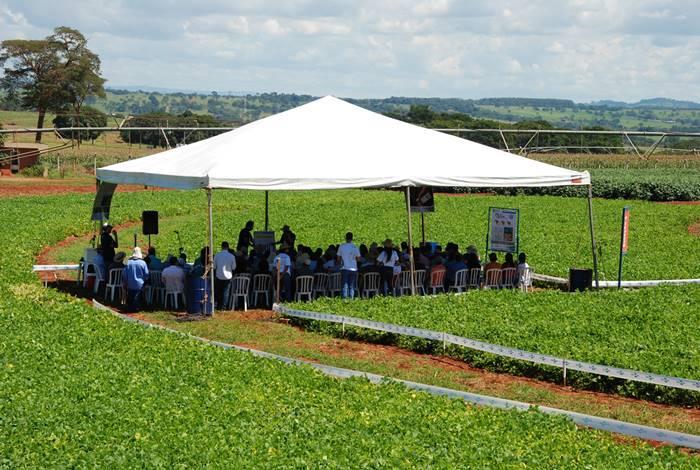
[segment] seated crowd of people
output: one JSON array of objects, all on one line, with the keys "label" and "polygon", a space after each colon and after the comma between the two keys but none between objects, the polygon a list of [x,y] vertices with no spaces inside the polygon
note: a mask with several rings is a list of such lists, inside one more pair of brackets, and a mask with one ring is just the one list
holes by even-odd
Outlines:
[{"label": "seated crowd of people", "polygon": [[[346,234],[344,243],[328,245],[325,249],[296,243],[296,235],[285,224],[280,240],[269,246],[256,246],[252,236],[253,222],[249,221],[241,231],[235,249],[226,241],[222,242],[221,249],[213,256],[213,268],[215,275],[215,306],[221,309],[231,304],[229,296],[234,277],[243,275],[251,277],[260,274],[271,275],[271,289],[279,288],[279,298],[284,301],[293,300],[297,277],[339,273],[340,285],[337,292],[344,298],[352,298],[358,295],[358,284],[367,273],[378,273],[379,285],[375,293],[387,295],[396,293],[401,273],[410,270],[409,246],[405,241],[396,247],[389,238],[380,244],[374,242],[357,246],[350,231]],[[457,278],[467,273],[477,273],[477,283],[487,282],[494,287],[494,277],[498,287],[516,287],[529,280],[526,254],[520,253],[517,264],[511,253],[506,253],[502,264],[495,253],[489,254],[489,262],[483,265],[476,246],[470,245],[462,252],[457,244],[448,242],[443,250],[440,245],[428,244],[413,248],[415,271],[424,271],[417,287],[425,293],[428,289],[446,291],[467,281]],[[127,294],[127,308],[131,311],[139,310],[143,289],[149,282],[149,273],[158,271],[166,290],[184,292],[188,278],[202,278],[208,274],[209,247],[203,247],[193,265],[188,264],[186,255],[171,256],[164,263],[158,258],[154,247],[149,248],[148,254],[144,259],[138,246],[127,261],[125,252],[116,253],[105,271],[117,268],[123,269],[123,281]]]}]

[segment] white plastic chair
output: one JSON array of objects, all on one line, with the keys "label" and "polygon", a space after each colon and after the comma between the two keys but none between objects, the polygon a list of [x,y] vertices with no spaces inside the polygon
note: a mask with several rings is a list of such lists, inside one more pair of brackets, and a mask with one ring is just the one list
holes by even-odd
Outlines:
[{"label": "white plastic chair", "polygon": [[258,274],[253,277],[252,305],[257,306],[258,304],[258,297],[264,295],[265,297],[265,306],[269,306],[270,302],[269,298],[270,292],[270,288],[272,276],[268,274]]},{"label": "white plastic chair", "polygon": [[456,271],[454,282],[450,285],[448,291],[455,291],[459,293],[463,292],[467,287],[467,279],[468,269],[463,269]]},{"label": "white plastic chair", "polygon": [[420,292],[421,296],[426,294],[425,285],[426,270],[421,269],[414,272],[414,276],[416,288],[416,293]]},{"label": "white plastic chair", "polygon": [[310,301],[312,300],[313,286],[314,276],[298,276],[295,281],[296,285],[295,296],[296,301],[301,301],[301,299],[304,295]]},{"label": "white plastic chair", "polygon": [[481,268],[471,268],[469,271],[469,279],[467,287],[471,289],[480,289],[481,275],[482,273]]},{"label": "white plastic chair", "polygon": [[487,289],[497,289],[501,288],[501,278],[502,274],[500,269],[491,269],[486,272],[484,286]]},{"label": "white plastic chair", "polygon": [[251,280],[250,276],[240,275],[235,275],[231,281],[231,286],[229,298],[229,309],[235,309],[237,299],[242,298],[243,300],[244,311],[247,311],[247,302]]},{"label": "white plastic chair", "polygon": [[[84,263],[83,283],[83,287],[87,287],[89,278],[94,278],[93,290],[93,294],[97,294],[99,290],[99,286],[101,282],[104,282],[104,278],[101,270],[99,266],[93,263]],[[90,267],[92,267],[92,272],[90,272]]]},{"label": "white plastic chair", "polygon": [[437,292],[439,290],[443,292],[445,291],[444,286],[444,282],[446,271],[442,270],[440,271],[431,272],[429,289],[430,287],[431,291],[434,296]]},{"label": "white plastic chair", "polygon": [[402,296],[406,294],[406,292],[411,293],[411,275],[410,271],[402,271],[398,277],[398,281],[395,283],[397,292]]},{"label": "white plastic chair", "polygon": [[501,278],[501,286],[504,288],[512,288],[514,287],[517,269],[513,267],[505,268],[501,270],[502,275]]},{"label": "white plastic chair", "polygon": [[326,295],[329,279],[329,275],[324,273],[317,273],[312,277],[314,277],[313,286],[313,297],[317,298],[322,295]]},{"label": "white plastic chair", "polygon": [[148,305],[154,305],[154,294],[155,296],[155,303],[161,304],[165,299],[165,288],[162,283],[162,271],[150,271],[149,276],[149,283],[144,286],[144,298]]},{"label": "white plastic chair", "polygon": [[341,272],[333,273],[328,275],[327,295],[331,297],[339,295],[342,291],[342,281]]},{"label": "white plastic chair", "polygon": [[109,296],[111,303],[114,303],[115,294],[117,293],[120,304],[123,302],[123,298],[122,294],[123,290],[123,269],[120,268],[110,269],[109,278],[105,288],[105,294],[104,298],[106,301]]},{"label": "white plastic chair", "polygon": [[369,298],[371,294],[378,295],[379,291],[380,279],[380,274],[375,272],[370,272],[368,273],[364,273],[362,276],[363,283],[361,291],[361,297]]},{"label": "white plastic chair", "polygon": [[519,279],[519,285],[521,290],[526,293],[532,288],[532,274],[534,271],[532,267],[527,267],[529,268],[524,268],[520,274]]},{"label": "white plastic chair", "polygon": [[164,298],[164,309],[167,310],[169,302],[173,306],[175,310],[179,310],[179,304],[178,302],[181,298],[182,304],[184,307],[186,304],[186,300],[185,296],[184,291],[180,290],[168,290],[163,288],[165,293]]}]

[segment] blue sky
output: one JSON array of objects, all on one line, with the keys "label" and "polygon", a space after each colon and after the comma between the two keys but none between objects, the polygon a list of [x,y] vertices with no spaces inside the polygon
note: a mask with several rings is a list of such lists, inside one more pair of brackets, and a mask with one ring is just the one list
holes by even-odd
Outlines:
[{"label": "blue sky", "polygon": [[0,0],[0,39],[45,37],[58,24],[79,28],[89,39],[89,47],[100,55],[108,86],[142,86],[210,91],[290,92],[351,97],[427,96],[472,98],[505,96],[570,98],[582,102],[601,99],[634,101],[657,96],[700,101],[700,10],[696,1],[644,0],[494,0],[488,1],[426,0],[420,1],[394,0],[296,0],[270,1],[254,0],[142,1],[132,0],[89,1]]}]

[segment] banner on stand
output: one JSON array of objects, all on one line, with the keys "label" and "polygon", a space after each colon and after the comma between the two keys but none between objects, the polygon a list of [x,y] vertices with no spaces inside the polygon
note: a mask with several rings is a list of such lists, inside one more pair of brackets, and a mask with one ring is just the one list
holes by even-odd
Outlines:
[{"label": "banner on stand", "polygon": [[514,253],[518,253],[519,243],[519,209],[513,209],[497,208],[491,207],[489,210],[489,224],[487,240],[487,251]]}]

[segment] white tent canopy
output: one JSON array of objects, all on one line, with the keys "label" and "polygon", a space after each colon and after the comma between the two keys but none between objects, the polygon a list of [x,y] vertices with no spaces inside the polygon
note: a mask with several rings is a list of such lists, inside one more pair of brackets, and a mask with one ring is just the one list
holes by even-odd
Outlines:
[{"label": "white tent canopy", "polygon": [[414,186],[459,187],[511,187],[580,185],[591,184],[588,172],[578,172],[535,161],[450,135],[399,121],[364,109],[334,97],[327,96],[296,108],[253,122],[232,131],[201,141],[153,155],[97,169],[97,178],[101,181],[118,184],[137,184],[182,189],[205,188],[230,188],[264,190],[302,190]]}]

